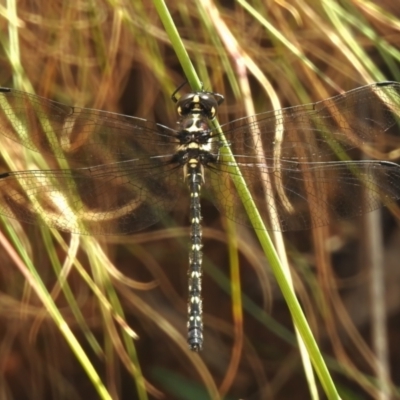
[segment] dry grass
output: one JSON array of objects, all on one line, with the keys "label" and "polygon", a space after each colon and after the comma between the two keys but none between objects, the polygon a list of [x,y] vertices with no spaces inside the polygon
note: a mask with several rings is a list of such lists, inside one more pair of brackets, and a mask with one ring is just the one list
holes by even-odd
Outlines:
[{"label": "dry grass", "polygon": [[[74,237],[4,219],[1,240],[0,282],[2,370],[1,398],[30,399],[117,398],[218,399],[310,399],[310,388],[305,379],[290,317],[266,265],[265,258],[250,228],[231,227],[206,200],[204,206],[204,266],[205,348],[200,357],[187,351],[185,325],[188,240],[187,200],[181,199],[169,220],[134,236],[109,238]],[[400,13],[394,2],[316,2],[299,0],[295,2],[255,2],[250,6],[243,2],[167,2],[179,32],[205,88],[224,94],[227,99],[220,111],[220,122],[262,111],[316,101],[373,81],[399,80]],[[69,104],[126,113],[174,126],[175,110],[169,95],[185,80],[154,7],[148,2],[63,1],[43,2],[38,0],[0,6],[0,38],[2,46],[0,62],[0,83]],[[384,398],[375,357],[368,326],[376,324],[370,315],[368,297],[367,245],[362,221],[334,222],[329,228],[285,235],[285,241],[296,288],[311,326],[343,399]],[[400,313],[397,291],[398,228],[387,212],[384,225],[386,243],[381,250],[389,283],[386,293],[387,312],[393,316],[388,337],[399,337],[394,317]],[[46,161],[10,142],[3,142],[1,170],[43,168]],[[240,263],[244,321],[237,292],[231,297],[230,273],[236,286],[240,282],[235,267]],[[399,370],[397,340],[391,340],[393,371]],[[103,384],[94,385],[87,377],[93,364]],[[399,378],[394,371],[390,384],[399,385]],[[141,337],[133,341],[130,328]]]}]

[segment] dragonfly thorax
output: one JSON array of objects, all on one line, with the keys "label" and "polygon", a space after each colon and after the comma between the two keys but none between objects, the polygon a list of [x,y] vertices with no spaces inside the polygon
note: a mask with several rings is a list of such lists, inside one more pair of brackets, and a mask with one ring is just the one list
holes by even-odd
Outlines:
[{"label": "dragonfly thorax", "polygon": [[209,119],[202,113],[197,113],[193,111],[183,117],[179,123],[180,129],[178,135],[179,143],[178,150],[174,158],[174,161],[182,165],[187,163],[194,164],[193,160],[197,161],[194,163],[206,164],[211,161],[215,161],[215,156],[210,153],[211,149],[212,137],[211,131],[209,125]]},{"label": "dragonfly thorax", "polygon": [[192,165],[197,164],[206,165],[211,162],[216,162],[216,156],[209,151],[209,145],[200,145],[196,143],[189,143],[191,144],[181,146],[174,156],[172,162],[181,165],[190,164]]},{"label": "dragonfly thorax", "polygon": [[179,128],[180,128],[178,136],[179,142],[182,144],[188,144],[193,142],[200,144],[204,144],[208,142],[211,136],[208,122],[210,121],[205,117],[199,114],[190,114],[182,119],[179,123]]}]

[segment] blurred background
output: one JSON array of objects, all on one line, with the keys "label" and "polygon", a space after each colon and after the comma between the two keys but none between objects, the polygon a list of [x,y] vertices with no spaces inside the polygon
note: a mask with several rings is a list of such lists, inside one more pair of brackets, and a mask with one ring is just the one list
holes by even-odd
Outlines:
[{"label": "blurred background", "polygon": [[[187,276],[189,241],[188,198],[181,198],[170,215],[170,219],[131,236],[99,237],[79,237],[2,218],[0,239],[0,398],[5,399],[104,399],[87,374],[88,367],[77,359],[78,348],[83,350],[112,399],[313,399],[306,379],[290,314],[252,229],[234,225],[219,214],[208,198],[203,200],[203,282],[205,345],[202,354],[189,353],[186,342]],[[205,89],[224,94],[225,100],[219,111],[220,123],[267,110],[314,102],[375,81],[400,80],[400,9],[393,0],[369,1],[219,1],[174,2],[165,1]],[[132,1],[72,0],[66,1],[12,0],[0,3],[0,85],[33,93],[70,105],[100,109],[132,115],[175,127],[177,117],[171,95],[186,79],[152,2]],[[297,294],[342,399],[399,399],[400,378],[400,236],[396,206],[355,219],[332,222],[330,226],[310,231],[284,233],[283,239]],[[14,168],[27,171],[36,165],[30,152],[11,141],[1,146],[1,172]],[[139,336],[132,340],[132,330]],[[180,93],[191,90],[187,85]]]}]

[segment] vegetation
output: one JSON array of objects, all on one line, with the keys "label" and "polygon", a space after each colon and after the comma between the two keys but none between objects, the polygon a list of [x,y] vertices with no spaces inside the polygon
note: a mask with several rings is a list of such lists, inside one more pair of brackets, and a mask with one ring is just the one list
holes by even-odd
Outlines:
[{"label": "vegetation", "polygon": [[[205,348],[201,354],[189,353],[185,339],[188,241],[188,200],[184,197],[178,201],[168,220],[129,237],[78,237],[4,218],[0,235],[1,254],[0,273],[2,398],[29,399],[136,399],[162,398],[171,399],[305,399],[336,398],[330,382],[313,376],[308,359],[319,358],[300,347],[288,309],[253,229],[234,225],[215,209],[210,199],[203,200]],[[400,14],[392,2],[327,1],[265,2],[223,1],[167,2],[167,7],[195,70],[191,71],[184,54],[178,54],[170,31],[162,23],[161,3],[102,1],[35,2],[9,2],[0,9],[0,84],[33,93],[68,104],[130,114],[175,127],[176,113],[170,95],[186,78],[194,90],[200,87],[224,94],[225,100],[219,111],[220,123],[259,112],[311,102],[375,81],[400,80],[398,41]],[[383,221],[368,218],[334,222],[329,227],[272,236],[283,265],[290,267],[295,289],[341,399],[387,399],[399,396],[398,359],[397,338],[399,307],[397,290],[398,228],[392,215],[398,210],[384,211]],[[52,161],[2,138],[0,171],[50,168]],[[380,280],[372,271],[385,272],[387,285],[384,294],[370,284]],[[388,145],[387,158],[395,159],[397,151]],[[371,236],[371,232],[384,232],[384,240]],[[369,253],[381,242],[375,257]],[[375,270],[369,265],[382,258]],[[384,348],[391,348],[389,363]]]}]

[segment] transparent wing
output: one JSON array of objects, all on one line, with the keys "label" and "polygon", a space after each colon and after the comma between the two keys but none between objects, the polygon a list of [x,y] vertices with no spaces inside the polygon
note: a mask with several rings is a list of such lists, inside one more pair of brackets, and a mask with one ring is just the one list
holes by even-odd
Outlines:
[{"label": "transparent wing", "polygon": [[0,88],[0,134],[25,146],[26,148],[72,162],[78,162],[79,166],[95,165],[165,154],[169,154],[175,151],[177,143],[176,134],[174,130],[146,120],[115,113],[76,107],[72,107],[21,91],[5,88]]},{"label": "transparent wing", "polygon": [[[176,132],[141,119],[95,110],[73,108],[22,92],[0,88],[0,133],[22,144],[26,147],[87,165],[105,164],[97,167],[54,171],[38,171],[7,173],[0,176],[1,214],[34,223],[37,215],[50,226],[71,232],[100,234],[128,232],[141,229],[158,220],[172,205],[183,179],[177,165],[170,163],[177,148]],[[399,135],[400,87],[399,83],[387,82],[362,87],[317,103],[268,112],[237,120],[223,126],[226,137],[261,215],[269,228],[277,230],[305,229],[328,224],[332,218],[360,215],[399,198],[399,168],[395,163],[372,161],[349,161],[349,152],[359,148],[364,153],[386,149],[388,144],[400,146]],[[235,176],[231,164],[220,153],[221,143],[216,139],[210,148],[218,160],[207,165],[206,185],[220,210],[230,218],[242,223],[249,223],[243,207],[238,199],[233,183]]]},{"label": "transparent wing", "polygon": [[0,214],[29,223],[44,223],[50,227],[69,232],[84,234],[124,234],[144,228],[158,221],[174,205],[182,188],[183,178],[182,170],[172,171],[176,167],[169,162],[169,156],[144,160],[133,160],[87,168],[64,170],[25,171],[4,173],[0,175]]},{"label": "transparent wing", "polygon": [[[376,150],[384,151],[389,144],[393,147],[400,147],[400,84],[395,82],[383,82],[361,87],[319,102],[267,112],[236,120],[222,126],[225,135],[234,154],[270,158],[275,158],[275,165],[281,160],[299,160],[307,162],[329,161],[332,157],[348,157],[350,149],[360,148],[365,153],[374,155]],[[303,154],[297,148],[298,143],[302,143],[302,150],[305,144],[309,145],[311,150]],[[280,150],[283,146],[285,151]]]},{"label": "transparent wing", "polygon": [[[279,231],[302,230],[327,225],[333,220],[358,216],[394,201],[400,199],[400,167],[395,163],[380,161],[355,161],[314,163],[282,161],[279,169],[267,165],[272,161],[266,159],[260,164],[250,157],[246,163],[238,163],[250,194],[267,229]],[[245,208],[250,202],[250,197],[245,190],[240,198],[234,186],[234,174],[229,163],[221,162],[207,169],[206,183],[207,189],[219,210],[229,218],[241,224],[251,225]],[[260,224],[256,229],[264,229]]]},{"label": "transparent wing", "polygon": [[[250,192],[265,223],[271,229],[281,231],[303,229],[325,225],[334,219],[350,217],[363,214],[399,198],[399,166],[393,163],[370,160],[364,161],[350,161],[351,158],[364,158],[366,154],[378,157],[390,148],[400,147],[400,83],[384,82],[362,87],[317,103],[282,109],[248,117],[225,124],[222,128]],[[233,182],[234,174],[229,162],[222,156],[220,143],[216,140],[213,144],[213,152],[219,160],[209,167],[209,188],[219,207],[228,217],[241,223],[248,223],[248,219],[235,191]]]}]

